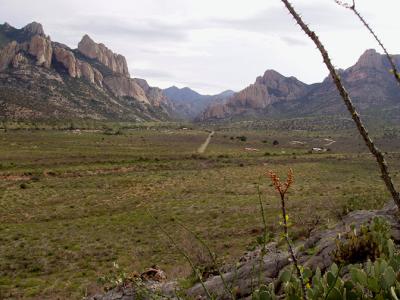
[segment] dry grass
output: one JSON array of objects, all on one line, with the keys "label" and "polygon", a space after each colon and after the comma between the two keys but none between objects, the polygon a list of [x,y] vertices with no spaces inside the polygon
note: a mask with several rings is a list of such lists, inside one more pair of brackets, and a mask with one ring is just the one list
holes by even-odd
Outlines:
[{"label": "dry grass", "polygon": [[[260,188],[263,192],[268,229],[279,231],[279,205],[271,186],[259,178],[270,168],[282,174],[291,166],[296,174],[296,182],[289,193],[288,210],[294,212],[292,238],[305,238],[309,229],[315,225],[303,222],[316,210],[324,221],[317,226],[328,226],[348,210],[365,207],[372,208],[381,206],[389,197],[380,179],[372,158],[348,132],[318,133],[228,129],[216,132],[206,152],[201,156],[193,155],[207,136],[207,132],[195,130],[157,129],[159,130],[126,131],[123,135],[105,135],[100,132],[83,132],[79,135],[61,131],[12,131],[0,134],[0,178],[0,285],[1,297],[41,299],[79,299],[87,293],[102,289],[95,280],[111,271],[114,260],[126,271],[140,271],[156,263],[165,270],[170,278],[188,275],[190,270],[179,255],[169,245],[145,211],[151,210],[175,237],[180,239],[182,230],[175,227],[170,218],[179,219],[208,242],[218,255],[226,262],[232,261],[254,245],[255,238],[263,233],[257,197],[257,186],[261,183]],[[399,182],[399,138],[383,139],[378,137],[378,141],[386,147],[393,165],[394,181]],[[330,146],[333,151],[322,154],[308,154],[309,148],[329,137],[338,141]],[[246,143],[229,137],[243,135],[247,137]],[[306,141],[305,145],[291,145],[292,140]],[[259,152],[246,152],[245,147],[258,148]],[[271,146],[274,139],[279,140],[279,146]]]}]

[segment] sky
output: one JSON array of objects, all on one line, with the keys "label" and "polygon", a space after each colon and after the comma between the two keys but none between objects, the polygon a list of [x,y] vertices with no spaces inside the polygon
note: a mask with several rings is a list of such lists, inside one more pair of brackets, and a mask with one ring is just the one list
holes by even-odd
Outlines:
[{"label": "sky", "polygon": [[[268,69],[273,69],[286,76],[294,76],[306,83],[320,82],[327,76],[327,72],[315,47],[300,30],[279,0],[112,0],[0,0],[0,23],[8,22],[15,27],[20,28],[33,21],[40,22],[51,39],[75,48],[84,34],[88,34],[97,42],[101,42],[114,51],[126,57],[131,76],[146,79],[150,85],[165,88],[170,86],[189,87],[204,94],[215,94],[228,89],[239,91],[253,82]],[[333,0],[291,0],[293,4],[311,27],[320,37],[329,51],[337,68],[346,68],[354,64],[366,49],[374,48],[381,52],[375,42],[351,11],[338,6]],[[391,53],[400,53],[398,14],[400,7],[400,0],[357,0],[357,7],[377,33]]]}]

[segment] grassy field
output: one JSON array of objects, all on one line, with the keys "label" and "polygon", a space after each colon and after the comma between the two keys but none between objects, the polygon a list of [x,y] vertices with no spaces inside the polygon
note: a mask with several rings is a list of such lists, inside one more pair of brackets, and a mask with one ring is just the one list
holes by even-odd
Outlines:
[{"label": "grassy field", "polygon": [[[195,152],[210,134],[202,129],[186,129],[147,126],[140,129],[123,130],[117,134],[102,131],[44,130],[16,130],[0,131],[0,299],[78,299],[101,290],[102,286],[98,279],[112,272],[114,261],[126,272],[139,272],[155,263],[166,271],[168,278],[183,278],[191,273],[189,268],[160,232],[149,212],[193,255],[195,261],[201,262],[204,256],[198,246],[174,224],[173,220],[180,220],[204,238],[224,262],[232,262],[247,250],[252,248],[262,229],[258,203],[257,186],[261,188],[269,228],[273,234],[279,235],[278,215],[279,207],[278,199],[264,174],[271,168],[284,175],[289,167],[293,168],[296,182],[289,196],[289,212],[294,225],[292,231],[294,239],[305,239],[314,226],[328,226],[353,209],[381,207],[389,198],[374,161],[354,131],[348,130],[337,130],[330,134],[320,131],[291,130],[282,131],[236,127],[217,127],[206,152],[200,155]],[[387,151],[395,182],[400,185],[400,138],[377,133],[376,142]],[[309,153],[313,147],[330,148],[326,153]]]}]

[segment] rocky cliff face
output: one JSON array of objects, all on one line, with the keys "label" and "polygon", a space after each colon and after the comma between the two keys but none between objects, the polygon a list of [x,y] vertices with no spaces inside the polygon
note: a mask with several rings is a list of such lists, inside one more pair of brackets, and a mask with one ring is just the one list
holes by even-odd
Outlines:
[{"label": "rocky cliff face", "polygon": [[[268,70],[262,77],[258,77],[255,83],[234,95],[223,104],[211,104],[200,116],[200,120],[211,120],[238,117],[244,118],[274,116],[297,117],[330,114],[347,114],[346,109],[330,77],[326,78],[323,82],[310,85],[304,84],[293,77],[287,78],[274,71]],[[398,99],[399,89],[398,85],[389,71],[391,69],[386,57],[371,49],[362,54],[355,65],[345,70],[338,70],[358,110],[362,113],[374,114],[385,111],[400,111],[400,103]],[[400,56],[392,56],[400,67]]]},{"label": "rocky cliff face", "polygon": [[4,48],[2,50],[0,53],[0,71],[3,71],[8,68],[8,67],[15,56],[17,51],[17,42],[14,41],[10,43]]},{"label": "rocky cliff face", "polygon": [[102,86],[103,78],[102,74],[96,69],[86,62],[76,59],[74,54],[65,46],[59,44],[54,47],[54,56],[57,61],[64,66],[68,73],[70,77],[75,78],[80,78],[82,77],[89,81],[90,83],[95,84]]},{"label": "rocky cliff face", "polygon": [[224,103],[213,104],[206,109],[200,119],[218,119],[227,117],[233,115],[238,115],[250,110],[261,110],[277,102],[293,101],[305,95],[307,91],[307,85],[293,77],[287,78],[273,70],[267,70],[263,76],[259,76],[254,83],[247,87],[243,90],[235,94]]},{"label": "rocky cliff face", "polygon": [[[167,116],[167,101],[161,89],[150,87],[145,80],[130,78],[126,61],[123,56],[114,53],[104,45],[95,43],[89,36],[85,35],[79,44],[78,49],[74,50],[65,45],[51,41],[50,37],[46,36],[41,24],[34,22],[21,29],[16,29],[8,24],[0,25],[0,41],[9,41],[0,45],[0,101],[1,107],[6,109],[10,117],[22,115],[15,110],[27,112],[29,116],[51,117],[69,114],[75,117],[114,118],[130,118],[135,119],[139,114],[142,119],[153,119],[154,113],[163,118]],[[53,103],[44,106],[21,102],[20,99],[29,99],[34,102],[47,99]],[[54,106],[53,111],[49,114],[48,109]],[[42,87],[37,91],[33,86]],[[90,104],[94,106],[89,109]],[[62,105],[62,110],[58,105]],[[25,86],[26,81],[29,85]]]},{"label": "rocky cliff face", "polygon": [[28,47],[29,54],[33,55],[36,59],[36,63],[38,66],[42,66],[46,68],[50,68],[52,60],[53,49],[52,47],[50,38],[48,38],[38,35],[34,35],[31,40]]},{"label": "rocky cliff face", "polygon": [[82,39],[78,45],[78,50],[84,55],[92,59],[95,59],[109,68],[113,73],[120,74],[127,77],[131,77],[130,76],[128,69],[126,60],[124,56],[114,53],[103,44],[98,44],[93,41],[88,35],[84,35]]},{"label": "rocky cliff face", "polygon": [[[399,93],[399,87],[393,76],[390,72],[391,68],[385,56],[380,54],[374,50],[371,49],[364,52],[360,57],[355,65],[345,70],[340,70],[340,75],[356,106],[359,111],[364,114],[371,114],[382,113],[385,115],[393,114],[400,109]],[[330,77],[328,77],[321,83],[315,84],[311,90],[303,99],[299,99],[300,112],[304,114],[348,114]],[[400,67],[400,56],[396,55],[392,57]]]}]

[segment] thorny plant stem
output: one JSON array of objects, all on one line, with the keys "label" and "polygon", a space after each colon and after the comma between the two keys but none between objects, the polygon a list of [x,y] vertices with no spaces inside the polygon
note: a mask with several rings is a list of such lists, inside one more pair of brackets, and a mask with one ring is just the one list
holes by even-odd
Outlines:
[{"label": "thorny plant stem", "polygon": [[232,300],[235,300],[235,296],[231,290],[228,286],[226,281],[225,278],[220,270],[217,265],[216,255],[212,252],[210,248],[204,240],[198,235],[197,234],[182,223],[178,221],[174,221],[185,230],[191,234],[196,240],[200,242],[202,246],[206,249],[209,255],[212,260],[213,265],[217,268],[218,274],[220,275],[225,291],[231,296]]},{"label": "thorny plant stem", "polygon": [[206,294],[208,299],[212,300],[213,298],[204,283],[201,276],[198,271],[188,254],[185,251],[185,250],[180,247],[169,233],[165,230],[154,216],[148,210],[148,214],[152,217],[155,222],[155,223],[162,233],[168,238],[170,242],[177,250],[187,261],[191,267],[194,273],[197,277],[201,284]]},{"label": "thorny plant stem", "polygon": [[392,57],[389,53],[384,45],[377,35],[370,26],[364,18],[356,8],[355,0],[353,0],[352,4],[351,6],[339,0],[334,0],[337,4],[341,6],[351,10],[359,19],[366,28],[371,34],[384,52],[392,68],[392,71],[394,76],[396,80],[400,83],[400,74],[397,69],[396,65]]},{"label": "thorny plant stem", "polygon": [[266,220],[263,206],[262,201],[261,195],[260,186],[257,187],[260,207],[263,225],[263,242],[261,251],[260,260],[258,284],[261,285],[261,281],[262,265],[264,261],[264,256],[266,251],[266,247],[267,229]]},{"label": "thorny plant stem", "polygon": [[284,235],[289,251],[293,264],[295,267],[296,271],[301,283],[303,295],[304,299],[308,299],[306,291],[306,288],[303,276],[301,271],[299,265],[298,261],[295,255],[291,241],[289,237],[287,220],[287,216],[285,202],[285,195],[284,193],[280,193],[281,201],[281,206],[283,222],[284,231]]},{"label": "thorny plant stem", "polygon": [[370,137],[368,132],[364,126],[362,121],[354,106],[350,97],[332,63],[328,53],[316,34],[306,24],[288,0],[281,0],[301,28],[314,43],[322,55],[324,63],[328,69],[333,80],[342,98],[356,125],[359,132],[370,151],[375,157],[380,169],[382,178],[385,183],[387,188],[391,194],[394,201],[400,210],[400,196],[395,187],[391,178],[386,161],[382,153],[375,145]]}]

